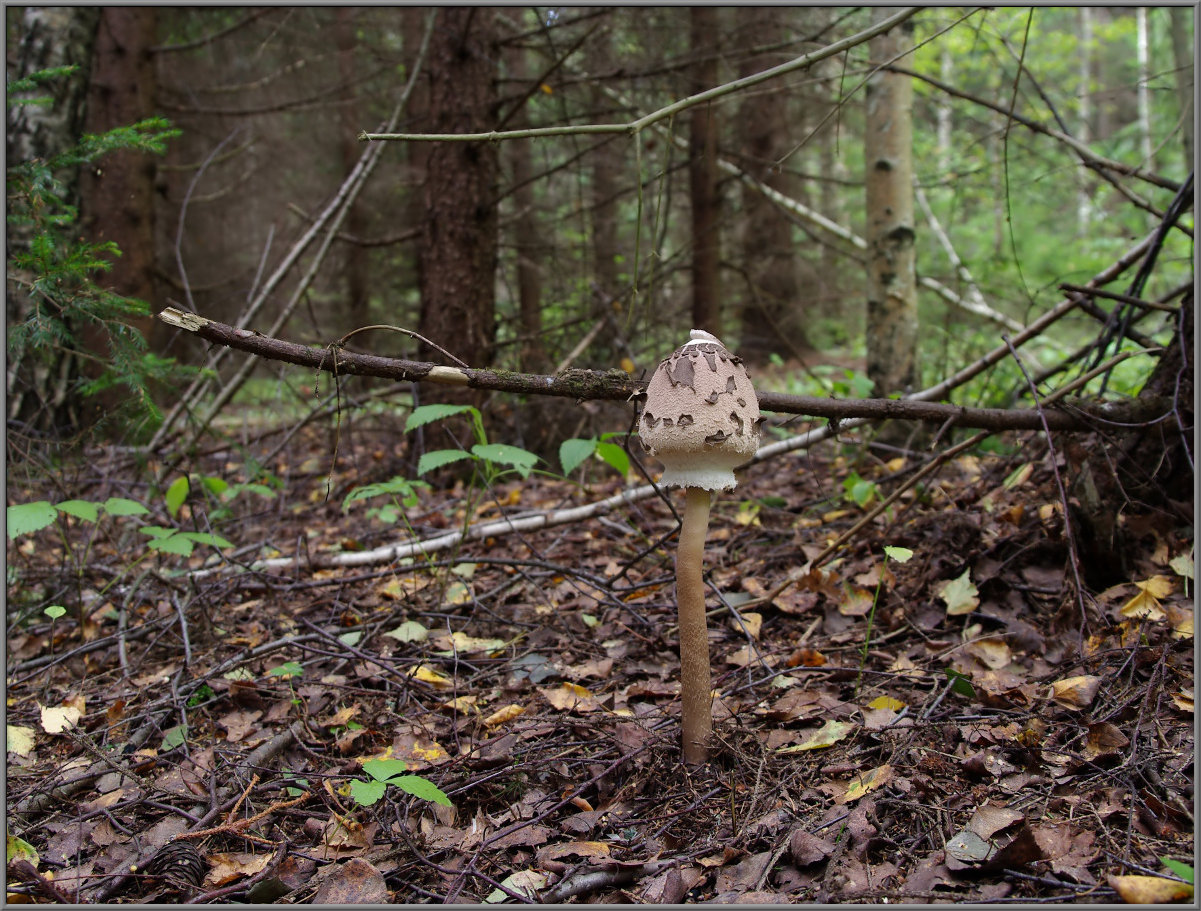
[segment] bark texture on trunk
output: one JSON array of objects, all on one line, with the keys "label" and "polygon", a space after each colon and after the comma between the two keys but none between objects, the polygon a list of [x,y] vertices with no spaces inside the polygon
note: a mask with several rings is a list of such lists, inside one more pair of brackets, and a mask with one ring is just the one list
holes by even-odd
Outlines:
[{"label": "bark texture on trunk", "polygon": [[1195,27],[1193,7],[1174,6],[1169,8],[1173,56],[1176,69],[1176,92],[1182,120],[1181,125],[1185,169],[1186,173],[1194,168],[1194,103],[1195,61],[1192,38]]},{"label": "bark texture on trunk", "polygon": [[[866,342],[868,375],[874,383],[874,394],[881,397],[917,388],[917,352],[918,322],[915,271],[914,201],[912,179],[912,80],[908,77],[882,69],[869,79],[866,93],[865,158],[866,176],[866,232],[869,251]],[[912,27],[907,24],[870,41],[872,66],[889,61],[911,43]],[[875,16],[887,15],[887,10],[875,10]]]},{"label": "bark texture on trunk", "polygon": [[[716,111],[710,103],[693,107],[690,117],[690,159],[689,166],[692,232],[692,327],[720,335],[720,205],[717,158],[718,121]],[[720,10],[714,7],[691,7],[690,12],[690,38],[692,54],[700,58],[693,68],[692,91],[698,91],[718,85],[718,71],[715,45],[720,33]]]},{"label": "bark texture on trunk", "polygon": [[[351,7],[338,6],[335,11],[335,41],[337,49],[339,78],[343,85],[345,97],[339,112],[339,150],[344,175],[348,176],[357,165],[363,148],[356,137],[358,132],[368,126],[360,121],[360,108],[355,87],[356,11]],[[358,195],[351,204],[345,224],[345,231],[353,239],[345,244],[344,272],[346,281],[347,311],[345,323],[339,322],[339,332],[366,325],[370,322],[369,305],[369,261],[367,249],[358,241],[364,239],[366,220],[362,197]],[[377,336],[363,334],[358,343],[372,350]]]},{"label": "bark texture on trunk", "polygon": [[[498,150],[495,144],[449,142],[435,144],[429,151],[424,188],[425,215],[420,246],[421,333],[473,367],[484,367],[491,362],[495,337],[495,275],[497,260],[497,192]],[[446,7],[439,12],[428,60],[429,103],[433,130],[446,133],[487,131],[494,127],[496,102],[495,73],[496,48],[491,25],[493,11],[482,7]],[[442,354],[423,349],[422,355],[441,362]]]},{"label": "bark texture on trunk", "polygon": [[[738,342],[739,355],[752,364],[766,363],[772,353],[785,358],[809,351],[803,328],[792,224],[782,209],[762,194],[745,189],[742,194],[741,242],[747,292],[740,317],[741,336]],[[752,176],[785,195],[796,198],[798,189],[774,163],[804,132],[804,123],[788,122],[789,105],[779,92],[751,91],[737,108],[740,165]],[[755,10],[745,32],[745,43],[757,44],[779,24],[780,8]],[[741,75],[748,76],[781,62],[780,58],[756,53],[745,60]]]}]

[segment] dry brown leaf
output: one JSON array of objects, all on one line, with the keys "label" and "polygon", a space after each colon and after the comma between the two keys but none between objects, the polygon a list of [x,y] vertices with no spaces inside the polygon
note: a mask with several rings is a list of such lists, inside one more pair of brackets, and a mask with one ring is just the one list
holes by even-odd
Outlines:
[{"label": "dry brown leaf", "polygon": [[1100,756],[1114,754],[1129,745],[1129,740],[1123,732],[1114,724],[1107,722],[1089,724],[1089,731],[1083,754],[1087,760],[1092,761]]},{"label": "dry brown leaf", "polygon": [[602,859],[610,857],[611,849],[609,843],[596,841],[575,841],[545,846],[538,849],[537,856],[539,863],[560,858],[566,856],[574,856],[592,859]]},{"label": "dry brown leaf", "polygon": [[742,612],[740,615],[742,621],[741,625],[737,618],[731,618],[731,627],[737,632],[742,632],[745,626],[745,632],[752,639],[757,641],[759,638],[763,620],[762,614],[755,612]]},{"label": "dry brown leaf", "polygon": [[210,889],[217,888],[227,885],[240,878],[252,876],[265,868],[272,858],[272,853],[255,854],[250,852],[229,853],[225,851],[207,854],[210,868],[204,879],[205,886]]},{"label": "dry brown leaf", "polygon": [[312,905],[389,904],[392,898],[386,886],[383,874],[371,864],[360,858],[351,858],[330,872],[312,897]]},{"label": "dry brown leaf", "polygon": [[1003,640],[995,639],[981,639],[967,644],[964,650],[981,661],[985,666],[992,670],[1002,669],[1011,663],[1012,657],[1009,647]]},{"label": "dry brown leaf", "polygon": [[1060,705],[1070,709],[1086,708],[1092,703],[1103,679],[1094,675],[1079,675],[1052,682],[1049,697]]},{"label": "dry brown leaf", "polygon": [[842,600],[837,607],[839,614],[846,616],[866,616],[870,611],[874,601],[874,596],[872,592],[866,589],[855,586],[846,586]]}]

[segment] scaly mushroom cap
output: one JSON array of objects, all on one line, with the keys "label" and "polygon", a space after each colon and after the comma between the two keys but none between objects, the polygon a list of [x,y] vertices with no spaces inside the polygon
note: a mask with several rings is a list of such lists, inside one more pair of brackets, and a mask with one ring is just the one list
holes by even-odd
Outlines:
[{"label": "scaly mushroom cap", "polygon": [[720,490],[736,487],[733,469],[751,459],[759,444],[759,411],[757,397],[741,359],[731,354],[717,338],[705,331],[693,329],[690,340],[658,364],[646,391],[646,400],[640,424],[640,437],[645,448],[665,465],[662,485]]}]

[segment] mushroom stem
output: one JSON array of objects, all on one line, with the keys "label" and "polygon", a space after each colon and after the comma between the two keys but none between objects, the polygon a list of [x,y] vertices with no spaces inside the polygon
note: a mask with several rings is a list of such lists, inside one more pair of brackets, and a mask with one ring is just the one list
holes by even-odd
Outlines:
[{"label": "mushroom stem", "polygon": [[702,565],[711,501],[710,491],[702,488],[686,487],[686,501],[677,550],[676,574],[681,663],[682,751],[684,762],[691,764],[703,764],[708,758],[707,741],[712,728],[712,704],[708,638],[705,611],[705,597]]}]

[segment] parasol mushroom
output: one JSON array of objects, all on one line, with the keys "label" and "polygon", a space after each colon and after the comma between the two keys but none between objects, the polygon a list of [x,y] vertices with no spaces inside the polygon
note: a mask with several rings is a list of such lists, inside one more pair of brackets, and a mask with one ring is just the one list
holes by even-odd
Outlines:
[{"label": "parasol mushroom", "polygon": [[685,763],[698,764],[707,761],[707,740],[712,728],[712,703],[702,567],[712,491],[735,488],[734,468],[748,461],[757,449],[759,412],[757,397],[741,359],[731,354],[716,337],[702,330],[692,329],[691,340],[660,362],[648,385],[639,431],[644,447],[664,464],[662,485],[685,488],[686,497],[676,561],[681,663],[682,750]]}]

